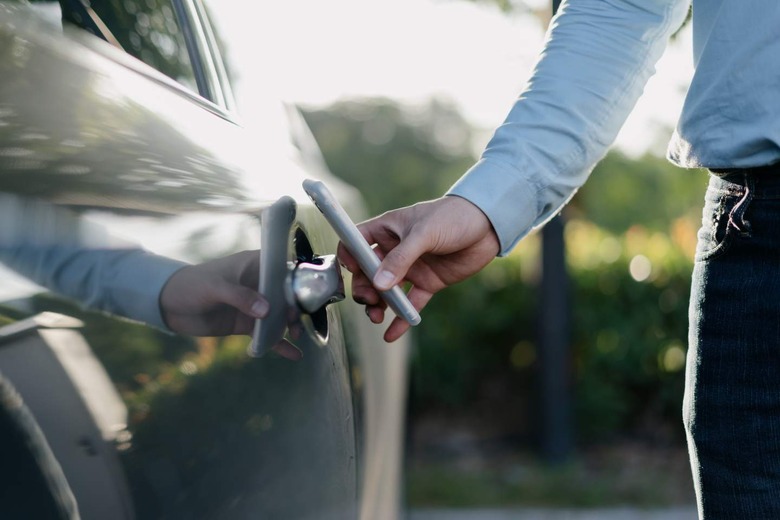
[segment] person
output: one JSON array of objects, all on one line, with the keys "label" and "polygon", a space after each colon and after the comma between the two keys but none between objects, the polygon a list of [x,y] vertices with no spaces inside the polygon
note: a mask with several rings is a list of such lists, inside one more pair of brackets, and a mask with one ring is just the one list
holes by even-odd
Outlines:
[{"label": "person", "polygon": [[[74,300],[88,308],[131,319],[165,331],[194,336],[221,336],[252,333],[255,320],[267,317],[270,303],[258,291],[260,251],[244,251],[195,265],[152,253],[134,243],[113,235],[101,225],[84,220],[71,210],[46,201],[0,192],[0,269],[4,266],[25,278],[58,294]],[[284,339],[271,350],[290,360],[302,359],[302,352],[290,342]]]},{"label": "person", "polygon": [[[780,192],[780,37],[780,3],[755,0],[693,0],[693,43],[695,71],[667,156],[679,166],[711,170],[692,279],[689,349],[683,412],[700,518],[780,518],[780,391],[776,388],[780,366]],[[409,299],[422,310],[435,293],[478,272],[496,255],[505,255],[530,231],[541,226],[569,200],[607,150],[642,91],[671,35],[682,25],[689,11],[691,0],[564,0],[550,27],[544,49],[527,86],[493,136],[480,159],[443,197],[388,212],[358,227],[384,260],[371,281],[341,245],[339,258],[353,274],[353,297],[364,305],[372,322],[382,323],[385,306],[377,293],[403,281],[410,282]],[[399,338],[409,326],[395,318],[384,335],[387,342]]]},{"label": "person", "polygon": [[[223,336],[237,334],[251,335],[255,320],[267,317],[270,303],[256,290],[259,273],[260,251],[244,251],[199,264],[192,265],[152,253],[139,247],[102,248],[71,244],[0,243],[0,262],[22,275],[57,293],[78,301],[87,307],[141,322],[165,331],[194,336]],[[283,338],[272,350],[289,360],[300,360],[303,352]]]}]

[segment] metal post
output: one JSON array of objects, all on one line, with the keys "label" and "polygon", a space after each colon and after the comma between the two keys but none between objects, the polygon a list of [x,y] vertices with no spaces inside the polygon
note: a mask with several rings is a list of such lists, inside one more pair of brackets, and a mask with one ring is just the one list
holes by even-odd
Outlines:
[{"label": "metal post", "polygon": [[[569,284],[565,261],[564,224],[562,217],[558,216],[548,223],[542,231],[542,259],[541,302],[539,326],[539,344],[541,411],[541,448],[543,456],[548,462],[557,463],[563,462],[571,455],[573,442],[570,388],[570,354],[569,350],[570,310]],[[553,15],[557,10],[561,0],[552,0]]]},{"label": "metal post", "polygon": [[541,411],[541,447],[544,458],[550,463],[559,463],[568,458],[572,450],[572,429],[571,420],[569,327],[570,305],[568,276],[565,264],[564,223],[560,215],[548,223],[542,232],[542,260],[543,270],[540,288],[541,295],[539,329],[540,340],[539,345]]}]

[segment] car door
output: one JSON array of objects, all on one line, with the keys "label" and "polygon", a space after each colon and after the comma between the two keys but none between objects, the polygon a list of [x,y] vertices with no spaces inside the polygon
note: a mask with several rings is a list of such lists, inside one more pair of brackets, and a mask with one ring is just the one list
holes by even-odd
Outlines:
[{"label": "car door", "polygon": [[[52,251],[76,251],[84,258],[140,249],[161,258],[197,264],[261,246],[264,211],[282,196],[290,196],[297,206],[295,217],[283,236],[291,263],[314,262],[335,251],[336,237],[303,193],[300,183],[309,176],[324,178],[355,218],[362,208],[357,194],[328,175],[296,120],[278,106],[251,133],[238,122],[226,73],[206,11],[199,2],[179,0],[126,1],[122,2],[0,2],[0,248],[6,265],[0,274],[0,380],[23,404],[8,413],[33,448],[27,463],[45,475],[54,510],[66,517],[76,509],[83,518],[391,518],[397,515],[407,344],[401,343],[390,353],[348,300],[306,314],[289,301],[271,303],[293,309],[293,340],[305,356],[295,363],[270,354],[258,359],[247,356],[248,337],[196,338],[173,335],[161,323],[140,324],[89,308],[90,295],[77,301],[60,291],[64,268],[51,268]],[[40,501],[40,487],[25,487],[9,476],[15,495],[0,498],[23,508]]]}]

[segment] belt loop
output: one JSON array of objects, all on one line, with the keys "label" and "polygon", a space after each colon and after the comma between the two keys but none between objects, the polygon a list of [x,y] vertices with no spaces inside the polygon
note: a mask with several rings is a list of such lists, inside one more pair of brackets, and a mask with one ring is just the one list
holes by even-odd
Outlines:
[{"label": "belt loop", "polygon": [[745,214],[750,203],[752,201],[755,189],[755,180],[753,176],[747,173],[743,173],[745,192],[742,197],[733,208],[729,215],[729,225],[735,228],[742,237],[751,237],[751,223],[745,218]]}]

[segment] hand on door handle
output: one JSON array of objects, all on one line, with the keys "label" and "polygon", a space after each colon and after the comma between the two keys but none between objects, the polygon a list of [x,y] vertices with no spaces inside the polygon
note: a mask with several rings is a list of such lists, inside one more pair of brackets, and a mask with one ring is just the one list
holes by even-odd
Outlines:
[{"label": "hand on door handle", "polygon": [[261,260],[259,270],[259,292],[268,300],[270,307],[265,317],[256,320],[249,354],[255,357],[261,356],[281,341],[289,327],[298,325],[301,313],[312,314],[331,303],[343,300],[345,296],[344,287],[339,264],[333,255],[298,261],[293,248],[293,225],[296,215],[296,203],[291,197],[283,197],[263,211],[261,226]]}]

